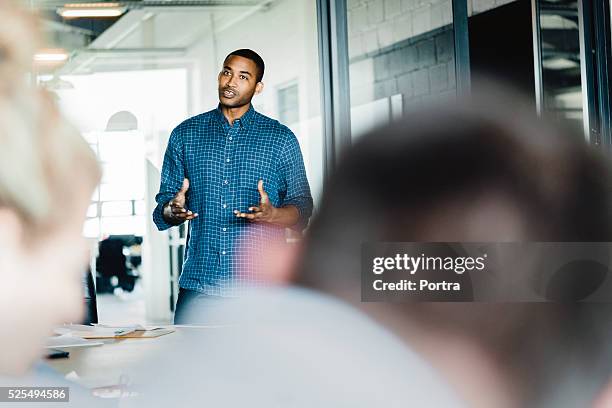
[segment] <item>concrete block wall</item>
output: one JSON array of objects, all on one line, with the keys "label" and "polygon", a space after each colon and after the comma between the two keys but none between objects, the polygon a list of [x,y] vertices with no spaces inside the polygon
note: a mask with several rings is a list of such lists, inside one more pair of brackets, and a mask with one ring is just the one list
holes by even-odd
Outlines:
[{"label": "concrete block wall", "polygon": [[[370,53],[406,39],[411,38],[447,25],[452,24],[452,0],[347,0],[347,12],[349,39],[349,57],[352,58],[366,53]],[[517,0],[468,0],[468,15],[477,14],[512,2]]]},{"label": "concrete block wall", "polygon": [[452,29],[449,25],[425,34],[403,41],[370,56],[352,59],[350,68],[351,82],[351,105],[356,106],[401,93],[405,110],[454,95],[456,87],[455,80],[454,49]]},{"label": "concrete block wall", "polygon": [[349,0],[347,4],[347,12],[349,39],[349,54],[350,58],[366,53],[370,53],[398,42],[452,23],[452,5],[451,0]]},{"label": "concrete block wall", "polygon": [[[456,87],[455,78],[454,45],[452,29],[452,0],[347,0],[351,89],[351,106],[357,106],[400,93],[403,97],[404,111],[423,104],[454,96]],[[468,11],[470,15],[477,14],[511,2],[516,0],[468,0]]]},{"label": "concrete block wall", "polygon": [[487,11],[492,9],[512,2],[517,0],[468,0],[468,15],[472,15]]}]

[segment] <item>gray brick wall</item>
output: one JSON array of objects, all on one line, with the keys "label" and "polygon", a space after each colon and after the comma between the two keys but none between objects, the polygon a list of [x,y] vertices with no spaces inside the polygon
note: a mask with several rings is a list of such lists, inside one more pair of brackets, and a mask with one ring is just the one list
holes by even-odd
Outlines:
[{"label": "gray brick wall", "polygon": [[[351,58],[383,48],[393,44],[445,26],[452,23],[452,0],[347,0],[347,11],[349,38],[349,54]],[[480,13],[511,2],[516,0],[468,0],[468,11],[469,15]]]},{"label": "gray brick wall", "polygon": [[[455,96],[456,85],[455,81],[454,48],[452,29],[452,0],[347,0],[351,86],[351,105],[356,106],[401,93],[404,111],[428,103]],[[468,0],[468,11],[470,15],[480,13],[516,0]]]},{"label": "gray brick wall", "polygon": [[471,15],[480,13],[512,2],[517,0],[468,0],[468,14]]},{"label": "gray brick wall", "polygon": [[421,105],[454,95],[456,87],[455,80],[454,58],[452,30],[452,26],[447,26],[404,41],[387,48],[382,49],[376,54],[366,57],[352,59],[351,69],[355,65],[356,69],[351,70],[351,93],[352,105],[358,105],[382,98],[401,93],[403,98],[404,111]]},{"label": "gray brick wall", "polygon": [[452,0],[347,0],[349,42],[349,54],[351,58],[365,53],[369,53],[401,41],[452,23]]}]

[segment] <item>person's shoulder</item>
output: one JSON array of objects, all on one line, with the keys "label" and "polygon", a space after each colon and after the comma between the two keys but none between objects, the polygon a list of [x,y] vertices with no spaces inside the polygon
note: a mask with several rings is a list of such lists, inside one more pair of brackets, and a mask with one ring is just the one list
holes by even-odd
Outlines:
[{"label": "person's shoulder", "polygon": [[169,143],[173,145],[183,145],[188,144],[202,135],[201,130],[209,126],[215,114],[215,109],[190,117],[184,120],[172,130],[170,137]]},{"label": "person's shoulder", "polygon": [[267,116],[261,113],[256,111],[255,113],[257,122],[261,125],[268,127],[270,127],[274,130],[281,134],[286,135],[293,135],[293,132],[285,125],[276,119]]},{"label": "person's shoulder", "polygon": [[173,132],[178,133],[192,129],[192,128],[201,126],[206,124],[210,122],[214,116],[216,109],[212,109],[212,110],[202,113],[196,115],[188,118],[183,121],[177,126],[175,128]]},{"label": "person's shoulder", "polygon": [[259,125],[270,131],[266,132],[267,136],[275,138],[275,144],[281,148],[285,146],[289,143],[298,143],[297,138],[291,129],[277,120],[269,117],[258,112],[256,112],[257,118]]}]

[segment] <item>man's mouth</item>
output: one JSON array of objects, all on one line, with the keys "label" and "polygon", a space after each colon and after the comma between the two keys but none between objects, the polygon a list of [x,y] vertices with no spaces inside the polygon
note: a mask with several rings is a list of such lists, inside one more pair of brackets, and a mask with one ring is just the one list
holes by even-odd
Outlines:
[{"label": "man's mouth", "polygon": [[228,98],[232,98],[237,95],[236,94],[234,91],[227,89],[225,89],[223,92],[224,97]]}]

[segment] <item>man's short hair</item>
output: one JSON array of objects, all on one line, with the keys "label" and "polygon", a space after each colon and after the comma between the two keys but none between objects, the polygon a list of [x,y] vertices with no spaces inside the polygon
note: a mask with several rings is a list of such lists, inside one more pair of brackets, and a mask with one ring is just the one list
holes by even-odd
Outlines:
[{"label": "man's short hair", "polygon": [[263,60],[259,54],[254,51],[250,49],[239,49],[234,51],[227,55],[226,60],[231,56],[238,56],[249,59],[255,63],[257,67],[258,71],[256,77],[257,82],[261,82],[263,78],[265,69],[265,65]]}]

